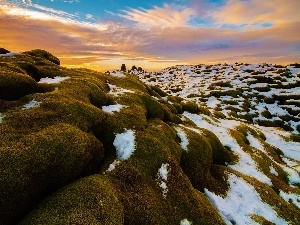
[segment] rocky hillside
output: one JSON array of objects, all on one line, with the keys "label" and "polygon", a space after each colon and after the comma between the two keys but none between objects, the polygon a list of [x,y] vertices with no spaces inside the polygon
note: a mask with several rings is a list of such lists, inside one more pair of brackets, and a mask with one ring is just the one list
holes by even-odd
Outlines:
[{"label": "rocky hillside", "polygon": [[[84,69],[70,69],[59,66],[59,59],[44,50],[35,50],[18,54],[7,52],[0,54],[0,219],[0,225],[13,224],[135,224],[176,224],[180,225],[199,224],[300,224],[300,151],[298,114],[292,115],[288,109],[280,106],[297,101],[296,97],[280,101],[274,93],[272,103],[263,101],[260,93],[255,92],[258,86],[243,86],[244,79],[257,79],[252,77],[240,79],[241,83],[228,82],[224,84],[212,82],[214,74],[218,74],[214,66],[210,72],[203,72],[204,65],[195,67],[176,67],[155,73],[137,72],[133,74],[119,72],[101,73]],[[266,121],[282,119],[279,114],[275,116],[268,106],[275,105],[289,112],[290,118],[285,120],[283,128],[293,132],[271,127],[264,127],[258,122],[263,113],[255,116],[260,104],[265,104],[271,115]],[[219,66],[219,75],[230,77],[244,74],[234,70],[235,66]],[[289,76],[299,84],[291,65]],[[275,91],[272,83],[265,81],[269,91]],[[244,110],[251,116],[242,117]],[[251,102],[248,107],[244,106],[247,99]],[[256,106],[252,105],[252,97],[257,102]],[[285,91],[291,94],[292,87]],[[235,96],[227,93],[238,92]],[[239,104],[229,104],[235,101]]]}]

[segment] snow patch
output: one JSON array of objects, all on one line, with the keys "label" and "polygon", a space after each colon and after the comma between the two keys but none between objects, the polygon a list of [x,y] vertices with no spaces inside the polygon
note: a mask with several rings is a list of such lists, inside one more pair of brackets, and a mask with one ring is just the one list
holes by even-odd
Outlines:
[{"label": "snow patch", "polygon": [[0,56],[5,57],[11,57],[15,55],[17,53],[6,53],[4,54],[0,54]]},{"label": "snow patch", "polygon": [[215,97],[214,96],[210,96],[207,101],[206,103],[208,107],[212,108],[216,108],[217,106],[218,105],[222,102],[220,101]]},{"label": "snow patch", "polygon": [[120,110],[127,107],[127,106],[122,105],[118,104],[114,105],[104,106],[102,106],[102,110],[105,112],[112,114],[115,112],[120,112]]},{"label": "snow patch", "polygon": [[292,203],[298,207],[300,210],[300,195],[293,193],[286,193],[281,190],[279,194],[284,200],[290,203]]},{"label": "snow patch", "polygon": [[176,127],[177,134],[181,140],[181,143],[180,144],[183,150],[184,149],[186,151],[188,151],[188,148],[187,147],[189,143],[189,141],[186,134],[183,130],[184,129],[182,129],[178,127]]},{"label": "snow patch", "polygon": [[181,219],[180,225],[192,225],[192,222],[188,221],[187,219],[183,219],[182,221]]},{"label": "snow patch", "polygon": [[109,84],[108,82],[108,85],[110,89],[109,95],[110,94],[111,94],[117,97],[118,96],[119,96],[125,93],[135,93],[135,92],[130,90],[124,89],[120,87],[118,87],[115,85]]},{"label": "snow patch", "polygon": [[289,166],[293,168],[297,167],[299,165],[299,161],[296,161],[292,159],[284,157],[281,156],[282,161]]},{"label": "snow patch", "polygon": [[163,195],[165,198],[168,192],[167,181],[168,176],[168,172],[170,171],[169,165],[167,162],[166,164],[162,164],[159,170],[158,171],[158,177],[157,181],[159,182],[159,186],[163,189]]},{"label": "snow patch", "polygon": [[232,224],[233,220],[235,224],[243,225],[258,224],[251,219],[251,215],[257,215],[263,217],[267,220],[275,224],[282,225],[289,225],[286,221],[277,215],[276,211],[270,206],[263,201],[260,196],[256,191],[255,188],[241,178],[240,178],[233,174],[230,174],[228,181],[230,185],[230,188],[225,198],[219,196],[205,189],[205,194],[210,200],[215,207],[216,207],[220,214],[227,224]]},{"label": "snow patch", "polygon": [[265,150],[263,146],[260,141],[256,138],[249,132],[248,133],[247,138],[251,146],[257,149],[263,151],[261,152],[265,152]]},{"label": "snow patch", "polygon": [[32,100],[28,103],[23,106],[22,110],[27,110],[28,109],[40,107],[40,103],[42,102],[39,102],[33,99],[34,100]]},{"label": "snow patch", "polygon": [[278,173],[273,166],[270,166],[269,169],[270,169],[270,173],[274,174],[272,175],[278,176]]},{"label": "snow patch", "polygon": [[113,171],[116,167],[117,166],[121,163],[121,161],[116,159],[115,161],[114,159],[114,162],[110,164],[107,170],[106,171],[108,172]]},{"label": "snow patch", "polygon": [[5,116],[4,114],[0,113],[0,123],[2,123]]},{"label": "snow patch", "polygon": [[112,76],[119,77],[125,77],[125,76],[122,72],[118,71],[114,71],[110,73]]},{"label": "snow patch", "polygon": [[113,145],[115,146],[117,153],[117,155],[118,159],[122,160],[126,160],[130,158],[130,157],[133,153],[135,149],[135,140],[134,131],[130,130],[126,130],[126,131],[120,134],[117,134],[114,140]]},{"label": "snow patch", "polygon": [[300,177],[298,172],[294,169],[287,166],[286,166],[279,164],[278,165],[288,174],[289,184],[291,185],[296,184],[300,184]]},{"label": "snow patch", "polygon": [[71,77],[65,77],[55,76],[54,78],[50,78],[46,77],[47,78],[41,78],[39,82],[37,83],[52,84],[56,84],[61,82],[70,78]]},{"label": "snow patch", "polygon": [[275,128],[271,128],[267,127],[259,126],[260,129],[264,134],[266,138],[266,142],[278,148],[283,152],[285,156],[294,160],[300,161],[300,143],[294,142],[290,142],[285,140],[281,134],[282,133],[276,132],[274,132]]}]

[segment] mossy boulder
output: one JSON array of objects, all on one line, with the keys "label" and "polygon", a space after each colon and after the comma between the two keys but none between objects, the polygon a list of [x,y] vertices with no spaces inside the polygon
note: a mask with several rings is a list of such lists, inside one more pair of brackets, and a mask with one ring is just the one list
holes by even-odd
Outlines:
[{"label": "mossy boulder", "polygon": [[103,176],[99,175],[93,175],[79,180],[66,186],[55,193],[48,197],[42,202],[28,215],[21,221],[20,225],[41,224],[47,225],[54,224],[98,224],[119,225],[124,224],[124,207],[118,199],[114,188],[109,180]]},{"label": "mossy boulder", "polygon": [[44,50],[38,49],[33,50],[24,52],[22,53],[25,54],[32,56],[37,57],[39,57],[45,59],[57,65],[60,65],[60,60],[56,57],[50,53]]},{"label": "mossy boulder", "polygon": [[66,124],[56,124],[45,129],[39,132],[24,136],[17,142],[1,147],[0,155],[1,169],[1,176],[0,180],[1,186],[0,190],[1,208],[1,217],[5,224],[10,222],[27,212],[34,204],[38,199],[43,198],[45,194],[65,185],[77,178],[82,174],[89,174],[96,170],[103,157],[104,150],[101,143],[95,137],[83,132],[77,128]]},{"label": "mossy boulder", "polygon": [[152,98],[148,96],[144,96],[143,99],[144,102],[146,106],[147,112],[147,117],[148,119],[155,118],[163,119],[164,117],[164,110],[162,106],[159,102]]},{"label": "mossy boulder", "polygon": [[195,102],[191,101],[184,101],[180,102],[180,103],[182,107],[182,111],[187,111],[191,113],[197,113],[198,111],[198,106]]},{"label": "mossy boulder", "polygon": [[42,76],[41,77],[40,72],[37,66],[36,67],[33,63],[24,61],[19,61],[21,62],[17,62],[16,65],[22,69],[30,76],[36,81],[38,82]]},{"label": "mossy boulder", "polygon": [[221,167],[221,165],[229,164],[233,162],[235,158],[233,154],[226,149],[220,142],[218,138],[211,132],[207,130],[203,129],[198,129],[197,132],[190,129],[184,129],[184,131],[187,135],[188,139],[188,144],[187,149],[189,150],[183,152],[180,163],[182,168],[185,173],[189,178],[195,188],[202,192],[203,192],[205,187],[212,190],[216,193],[220,193],[224,192],[227,188],[227,184],[224,180],[219,178],[224,177],[224,172],[226,167]]},{"label": "mossy boulder", "polygon": [[178,103],[176,102],[172,104],[173,106],[176,110],[178,114],[182,114],[183,113],[182,106]]},{"label": "mossy boulder", "polygon": [[[185,218],[187,218],[195,224],[224,224],[218,213],[216,213],[211,204],[203,194],[194,189],[176,161],[171,159],[167,159],[163,162],[168,164],[169,168],[167,186],[168,192],[164,195],[159,183],[157,176],[157,174],[153,174],[152,180],[150,179],[138,170],[134,168],[127,163],[122,163],[115,173],[111,176],[112,182],[117,190],[120,201],[123,203],[125,216],[124,220],[124,224],[177,224]],[[156,173],[160,169],[160,164],[156,169]]]},{"label": "mossy boulder", "polygon": [[199,113],[202,114],[209,116],[211,115],[211,112],[205,107],[199,106],[198,109]]},{"label": "mossy boulder", "polygon": [[167,93],[163,91],[157,86],[151,86],[151,88],[154,92],[158,93],[161,97],[166,97],[167,95]]},{"label": "mossy boulder", "polygon": [[36,81],[26,74],[18,72],[14,72],[10,70],[8,71],[4,70],[0,70],[0,99],[7,100],[15,100],[32,93],[37,92],[38,88]]}]

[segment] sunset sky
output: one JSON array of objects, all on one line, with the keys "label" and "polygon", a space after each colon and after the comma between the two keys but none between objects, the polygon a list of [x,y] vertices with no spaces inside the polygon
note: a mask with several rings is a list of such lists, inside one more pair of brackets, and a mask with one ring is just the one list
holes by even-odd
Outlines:
[{"label": "sunset sky", "polygon": [[171,1],[149,0],[46,0],[0,0],[0,46],[14,52],[20,52],[39,48],[47,50],[60,58],[62,65],[72,67],[85,67],[102,71],[120,68],[121,63],[125,63],[129,69],[133,65],[140,66],[146,69],[157,69],[180,64],[205,64],[242,62],[253,63],[277,63],[284,64],[300,62],[300,0],[175,0]]}]

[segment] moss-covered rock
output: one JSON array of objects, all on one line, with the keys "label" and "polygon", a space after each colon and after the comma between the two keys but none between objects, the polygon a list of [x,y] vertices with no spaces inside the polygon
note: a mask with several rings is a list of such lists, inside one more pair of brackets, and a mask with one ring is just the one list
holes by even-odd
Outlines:
[{"label": "moss-covered rock", "polygon": [[207,108],[199,106],[198,108],[198,112],[201,114],[203,114],[209,116],[211,115],[211,113]]},{"label": "moss-covered rock", "polygon": [[143,100],[145,104],[147,111],[147,119],[156,118],[163,119],[164,117],[164,110],[162,106],[159,102],[152,98],[148,96],[143,96]]},{"label": "moss-covered rock", "polygon": [[187,111],[191,113],[197,113],[198,111],[198,106],[195,102],[191,101],[182,101],[184,102],[180,102],[183,111]]},{"label": "moss-covered rock", "polygon": [[[184,129],[184,130],[188,137],[189,142],[187,147],[189,151],[184,151],[181,158],[180,164],[184,172],[188,177],[192,183],[195,188],[204,193],[204,188],[209,188],[207,189],[212,190],[216,193],[223,193],[227,189],[227,185],[221,177],[226,176],[217,176],[214,178],[211,172],[214,168],[212,168],[212,163],[217,164],[221,162],[216,156],[219,151],[224,151],[229,155],[231,154],[227,153],[228,150],[224,149],[222,145],[214,144],[214,142],[219,143],[219,140],[212,134],[207,132],[206,136],[202,134],[203,130],[199,130],[199,133],[188,129]],[[213,152],[215,152],[214,156],[213,156]],[[216,158],[215,160],[212,158]],[[227,157],[228,159],[231,157]],[[208,138],[204,137],[207,136]],[[224,162],[221,163],[224,164]]]},{"label": "moss-covered rock", "polygon": [[44,50],[39,49],[35,49],[35,50],[24,52],[22,53],[24,54],[31,55],[29,56],[39,57],[47,60],[57,65],[60,65],[60,60],[56,57],[50,53]]},{"label": "moss-covered rock", "polygon": [[183,112],[182,106],[178,103],[176,102],[172,104],[173,106],[176,110],[178,114],[182,114]]},{"label": "moss-covered rock", "polygon": [[107,178],[99,175],[92,175],[94,176],[87,177],[70,184],[48,197],[34,210],[21,221],[20,225],[41,224],[47,225],[54,224],[98,224],[119,225],[124,224],[124,207],[118,199],[114,188]]},{"label": "moss-covered rock", "polygon": [[[214,210],[211,204],[203,194],[195,190],[181,169],[177,162],[170,159],[167,159],[163,162],[168,164],[169,168],[167,184],[168,191],[165,196],[155,173],[151,179],[150,179],[138,170],[134,168],[127,163],[121,163],[119,169],[115,172],[111,178],[118,193],[120,201],[123,203],[125,216],[124,224],[176,224],[180,224],[180,221],[187,218],[195,224],[224,224],[218,213]],[[156,172],[160,169],[160,164],[157,168]]]},{"label": "moss-covered rock", "polygon": [[43,197],[45,193],[49,192],[65,185],[77,178],[82,174],[94,173],[103,157],[104,150],[101,143],[94,137],[81,131],[77,128],[66,124],[59,124],[49,127],[37,133],[33,133],[20,138],[18,142],[12,143],[1,147],[0,155],[1,169],[1,176],[0,180],[1,186],[0,190],[1,208],[1,217],[5,224],[17,218],[31,208],[38,199]]},{"label": "moss-covered rock", "polygon": [[38,88],[36,81],[26,74],[9,70],[8,71],[4,69],[5,70],[0,70],[0,99],[9,100],[15,100],[20,98],[31,93],[37,92]]},{"label": "moss-covered rock", "polygon": [[151,89],[157,93],[162,97],[166,97],[167,95],[168,94],[163,91],[157,86],[151,86]]}]

